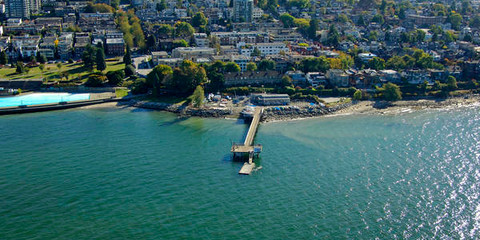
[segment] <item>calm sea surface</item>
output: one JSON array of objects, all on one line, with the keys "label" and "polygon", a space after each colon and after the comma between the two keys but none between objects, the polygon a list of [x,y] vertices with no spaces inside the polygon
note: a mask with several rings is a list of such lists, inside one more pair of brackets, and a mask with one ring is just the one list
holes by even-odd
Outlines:
[{"label": "calm sea surface", "polygon": [[289,122],[267,123],[260,126],[256,141],[265,146],[258,163],[264,168],[248,176],[237,175],[242,163],[231,162],[229,153],[231,141],[241,141],[247,126],[233,120],[191,118],[182,120],[166,113],[127,109],[80,109],[0,117],[0,239],[376,239],[478,239],[480,235],[480,107],[410,113],[393,116],[342,116]]}]

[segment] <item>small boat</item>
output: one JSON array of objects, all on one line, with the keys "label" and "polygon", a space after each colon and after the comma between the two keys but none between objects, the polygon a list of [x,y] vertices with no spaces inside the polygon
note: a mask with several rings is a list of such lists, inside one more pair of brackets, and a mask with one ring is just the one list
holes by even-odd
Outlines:
[{"label": "small boat", "polygon": [[253,107],[249,106],[248,106],[242,110],[241,113],[242,117],[247,118],[253,118],[254,112],[255,111]]}]

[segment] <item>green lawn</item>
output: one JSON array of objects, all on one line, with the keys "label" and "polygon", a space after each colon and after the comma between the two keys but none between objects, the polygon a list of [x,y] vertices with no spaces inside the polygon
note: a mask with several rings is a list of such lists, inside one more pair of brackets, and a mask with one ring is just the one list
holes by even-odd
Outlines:
[{"label": "green lawn", "polygon": [[[59,69],[56,64],[45,64],[43,74],[39,67],[30,67],[28,73],[18,74],[15,72],[17,68],[10,68],[8,67],[0,68],[0,78],[13,80],[18,79],[40,79],[38,78],[48,79],[48,81],[54,81],[77,82],[85,82],[90,72],[83,68],[83,63],[61,63],[62,67]],[[107,69],[103,71],[105,73],[109,71],[112,71],[124,69],[124,65],[122,61],[107,61]],[[68,80],[64,78],[62,79],[60,75],[63,72],[68,72]]]},{"label": "green lawn", "polygon": [[118,89],[118,87],[115,91],[117,99],[118,98],[122,98],[128,95],[128,91],[129,93],[128,89]]}]

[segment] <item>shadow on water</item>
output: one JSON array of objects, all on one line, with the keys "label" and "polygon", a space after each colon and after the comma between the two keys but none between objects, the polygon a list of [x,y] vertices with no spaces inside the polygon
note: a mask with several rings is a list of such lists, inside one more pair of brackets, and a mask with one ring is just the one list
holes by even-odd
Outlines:
[{"label": "shadow on water", "polygon": [[159,125],[160,126],[169,126],[173,125],[178,124],[185,121],[189,119],[191,117],[179,117],[175,118],[175,119],[171,121],[165,122]]}]

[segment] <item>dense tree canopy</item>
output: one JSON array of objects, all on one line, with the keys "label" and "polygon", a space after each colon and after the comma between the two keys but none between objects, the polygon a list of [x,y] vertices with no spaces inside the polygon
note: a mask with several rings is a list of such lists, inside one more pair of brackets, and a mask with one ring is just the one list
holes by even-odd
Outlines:
[{"label": "dense tree canopy", "polygon": [[207,80],[205,69],[197,64],[189,60],[184,60],[178,67],[173,70],[173,76],[170,81],[166,81],[166,86],[170,89],[175,90],[181,93],[191,93],[197,86],[206,82]]}]

